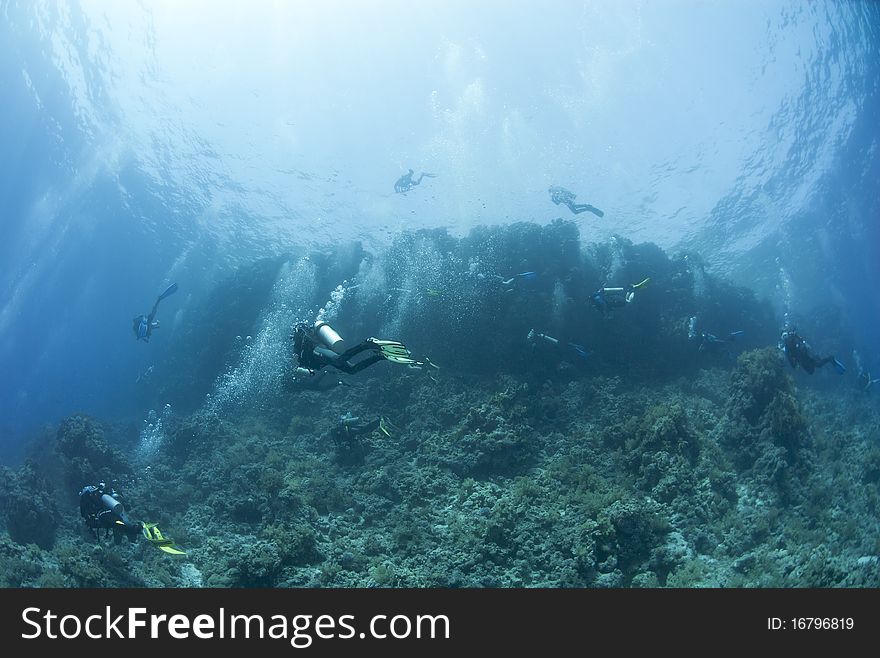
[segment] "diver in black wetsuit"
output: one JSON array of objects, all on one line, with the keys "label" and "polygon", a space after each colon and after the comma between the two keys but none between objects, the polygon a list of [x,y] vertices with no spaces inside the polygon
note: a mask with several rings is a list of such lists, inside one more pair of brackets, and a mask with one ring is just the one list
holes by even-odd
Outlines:
[{"label": "diver in black wetsuit", "polygon": [[551,336],[537,332],[532,328],[528,333],[526,339],[533,351],[537,350],[539,346],[546,346],[557,351],[564,356],[577,356],[582,359],[587,357],[591,354],[584,346],[569,342],[565,342]]},{"label": "diver in black wetsuit", "polygon": [[332,431],[333,437],[339,441],[346,440],[352,437],[364,434],[369,434],[378,429],[385,435],[390,437],[397,430],[384,416],[368,422],[360,422],[360,417],[355,417],[346,415],[339,418],[339,422]]},{"label": "diver in black wetsuit", "polygon": [[141,315],[133,317],[133,330],[138,341],[142,340],[148,343],[153,329],[159,328],[159,322],[154,319],[156,315],[160,301],[161,301],[178,290],[178,283],[173,283],[163,292],[158,297],[149,315]]},{"label": "diver in black wetsuit", "polygon": [[[382,360],[405,364],[418,364],[404,345],[398,342],[368,338],[357,345],[344,351],[340,351],[345,343],[328,323],[320,322],[312,328],[306,323],[297,324],[291,337],[294,341],[294,351],[300,368],[316,373],[328,365],[348,374],[354,374]],[[350,360],[364,351],[371,351],[370,355],[355,362]]]},{"label": "diver in black wetsuit", "polygon": [[708,332],[697,332],[697,317],[694,316],[689,319],[688,330],[688,337],[690,341],[698,343],[700,352],[709,352],[716,351],[728,344],[734,342],[737,337],[744,335],[745,332],[740,330],[729,333],[726,337],[720,338]]},{"label": "diver in black wetsuit", "polygon": [[636,284],[632,284],[625,287],[605,287],[601,288],[591,295],[590,301],[594,308],[602,312],[604,318],[608,319],[613,316],[613,309],[623,307],[632,302],[635,296],[635,291],[643,287],[648,284],[651,278],[647,278]]},{"label": "diver in black wetsuit", "polygon": [[338,423],[331,431],[331,437],[335,445],[337,458],[342,462],[351,464],[361,462],[371,446],[362,439],[377,430],[389,438],[398,434],[399,430],[387,418],[382,417],[366,422],[361,422],[360,418],[347,414],[340,417]]},{"label": "diver in black wetsuit", "polygon": [[120,495],[112,485],[108,487],[103,481],[96,485],[87,485],[79,492],[80,500],[80,512],[87,526],[98,539],[98,529],[104,529],[108,535],[112,532],[115,542],[119,543],[124,536],[130,540],[136,539],[143,533],[144,523],[131,520],[127,515]]},{"label": "diver in black wetsuit", "polygon": [[798,364],[809,374],[813,374],[816,368],[832,363],[839,374],[843,374],[846,370],[845,366],[832,355],[820,357],[796,331],[794,327],[787,327],[781,334],[779,346],[785,354],[792,368],[796,368]]},{"label": "diver in black wetsuit", "polygon": [[576,195],[572,192],[561,186],[550,186],[548,190],[552,202],[557,205],[563,204],[567,206],[573,214],[577,214],[588,211],[596,215],[600,218],[604,216],[604,212],[588,204],[575,204]]},{"label": "diver in black wetsuit", "polygon": [[113,484],[109,486],[102,481],[95,485],[87,485],[79,492],[80,500],[80,514],[96,539],[100,539],[99,530],[105,530],[105,537],[112,532],[115,543],[120,543],[123,538],[133,541],[142,535],[150,544],[167,554],[185,556],[186,552],[178,547],[173,540],[164,535],[155,523],[136,521],[129,518],[125,510],[122,497]]},{"label": "diver in black wetsuit", "polygon": [[408,191],[420,184],[423,178],[427,177],[431,178],[436,177],[436,174],[422,172],[417,179],[413,179],[414,170],[409,169],[407,173],[403,175],[395,182],[394,189],[395,193],[403,193]]}]

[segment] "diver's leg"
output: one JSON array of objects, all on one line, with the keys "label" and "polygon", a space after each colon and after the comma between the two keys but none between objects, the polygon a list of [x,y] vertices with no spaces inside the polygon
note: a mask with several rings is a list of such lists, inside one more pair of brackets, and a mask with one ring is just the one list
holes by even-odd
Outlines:
[{"label": "diver's leg", "polygon": [[322,365],[318,366],[316,362],[313,369],[317,369],[320,367],[329,366],[347,372],[349,365],[344,357],[327,348],[319,346],[313,349],[313,354],[319,358]]},{"label": "diver's leg", "polygon": [[374,431],[379,427],[380,423],[380,418],[375,420],[361,425],[353,426],[349,426],[349,432],[354,435],[368,434]]},{"label": "diver's leg", "polygon": [[348,374],[354,374],[380,361],[384,360],[384,356],[380,353],[378,353],[363,359],[355,364],[351,364],[347,362],[344,362],[348,369],[339,368]]},{"label": "diver's leg", "polygon": [[840,374],[844,374],[846,370],[845,366],[833,355],[829,355],[821,359],[816,363],[817,367],[820,367],[830,363],[834,366],[835,370]]},{"label": "diver's leg", "polygon": [[377,347],[374,343],[365,340],[358,344],[350,348],[341,354],[340,357],[345,360],[347,360],[365,350],[370,349],[377,349]]},{"label": "diver's leg", "polygon": [[567,204],[569,208],[574,214],[578,214],[593,209],[589,204],[575,204],[571,202]]},{"label": "diver's leg", "polygon": [[352,374],[355,372],[352,368],[351,364],[340,358],[336,359],[326,364],[348,374]]}]

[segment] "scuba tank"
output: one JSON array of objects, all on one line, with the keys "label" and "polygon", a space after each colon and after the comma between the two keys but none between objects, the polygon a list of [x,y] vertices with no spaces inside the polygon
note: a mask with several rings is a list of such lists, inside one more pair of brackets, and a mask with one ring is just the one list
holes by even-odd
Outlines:
[{"label": "scuba tank", "polygon": [[315,332],[318,337],[329,349],[338,354],[342,353],[345,348],[344,341],[340,335],[326,322],[318,322],[315,326]]},{"label": "scuba tank", "polygon": [[532,344],[536,344],[539,340],[555,345],[559,344],[559,340],[545,334],[536,332],[534,329],[531,329],[527,336],[527,341]]},{"label": "scuba tank", "polygon": [[104,506],[122,519],[124,509],[122,503],[112,496],[105,493],[101,495],[101,501]]}]

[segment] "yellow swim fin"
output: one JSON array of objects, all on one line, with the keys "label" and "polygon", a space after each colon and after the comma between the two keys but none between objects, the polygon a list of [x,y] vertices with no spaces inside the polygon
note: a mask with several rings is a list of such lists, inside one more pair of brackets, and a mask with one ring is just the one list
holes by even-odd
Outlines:
[{"label": "yellow swim fin", "polygon": [[156,523],[144,523],[142,532],[147,541],[166,553],[176,555],[185,555],[186,552],[178,548],[171,539],[164,537]]},{"label": "yellow swim fin", "polygon": [[419,363],[415,360],[407,356],[385,353],[383,351],[383,355],[386,360],[396,363],[405,364],[414,364]]},{"label": "yellow swim fin", "polygon": [[395,433],[399,433],[399,429],[396,427],[388,420],[384,417],[380,417],[380,421],[379,428],[382,433],[391,438]]}]

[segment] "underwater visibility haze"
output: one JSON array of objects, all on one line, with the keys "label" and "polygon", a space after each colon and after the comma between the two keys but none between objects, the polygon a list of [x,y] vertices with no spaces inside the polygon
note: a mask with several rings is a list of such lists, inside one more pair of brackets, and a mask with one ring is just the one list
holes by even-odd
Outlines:
[{"label": "underwater visibility haze", "polygon": [[867,0],[375,1],[0,0],[0,508],[0,584],[9,587],[303,586],[554,587],[875,587],[880,585],[880,143],[880,5]]}]

